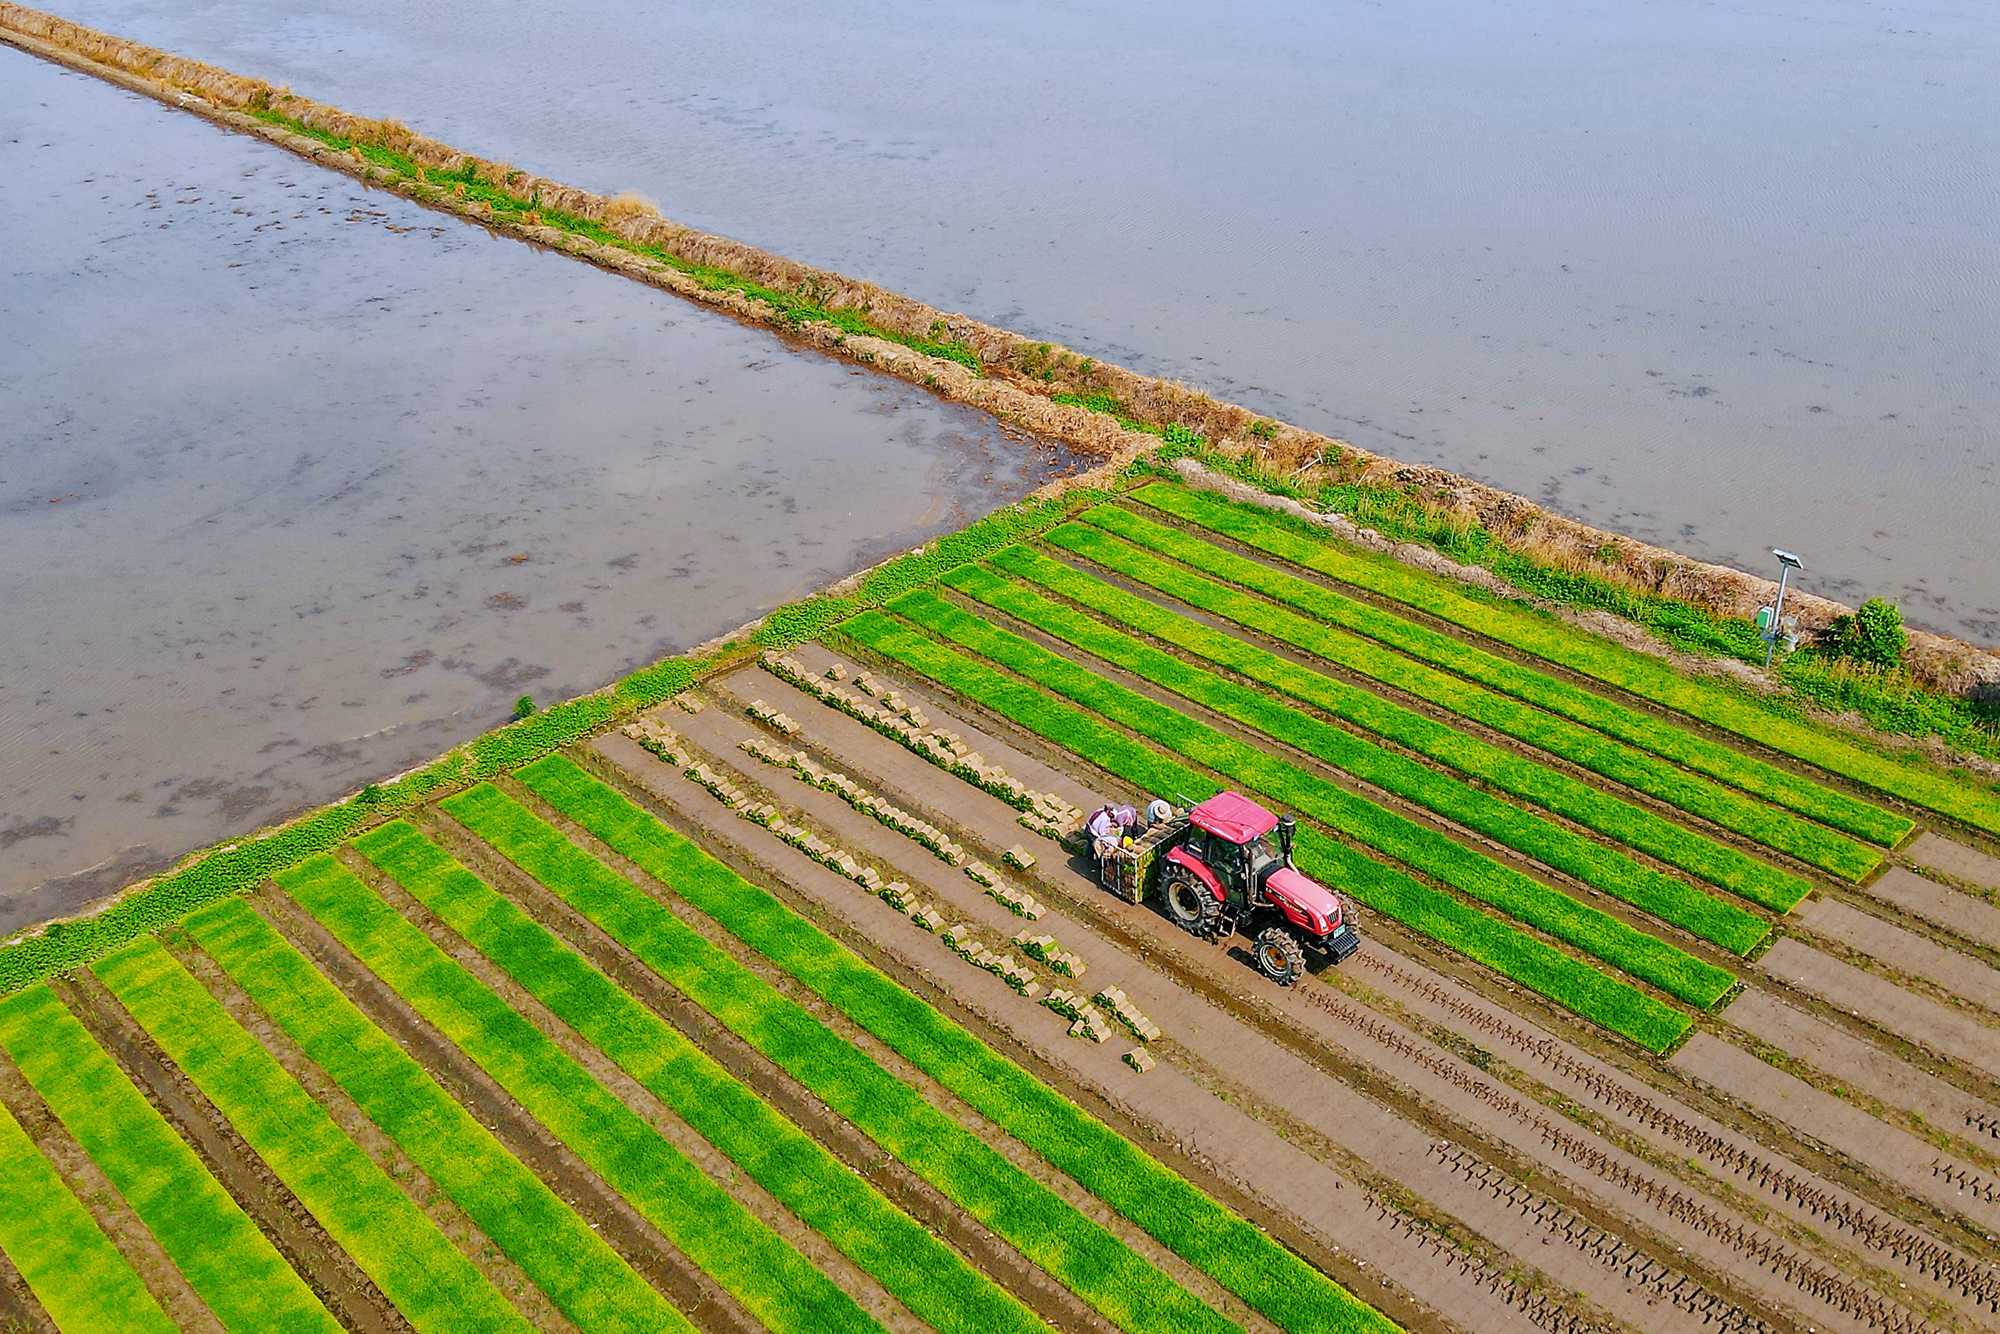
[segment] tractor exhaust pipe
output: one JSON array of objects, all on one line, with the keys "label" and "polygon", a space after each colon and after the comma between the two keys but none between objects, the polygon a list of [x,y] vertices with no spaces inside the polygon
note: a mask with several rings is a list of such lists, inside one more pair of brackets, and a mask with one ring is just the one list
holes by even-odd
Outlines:
[{"label": "tractor exhaust pipe", "polygon": [[1296,829],[1296,819],[1293,815],[1287,814],[1280,818],[1278,826],[1279,839],[1283,860],[1287,866],[1291,866],[1293,846]]}]

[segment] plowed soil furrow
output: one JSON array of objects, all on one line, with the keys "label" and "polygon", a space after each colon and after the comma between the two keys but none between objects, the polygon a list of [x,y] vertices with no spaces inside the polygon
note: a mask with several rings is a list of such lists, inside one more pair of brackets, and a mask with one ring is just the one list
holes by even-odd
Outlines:
[{"label": "plowed soil furrow", "polygon": [[1922,936],[1828,897],[1810,905],[1802,904],[1798,919],[1801,925],[1848,948],[1882,962],[1899,973],[1936,985],[1947,999],[1956,998],[1976,1004],[1996,1018],[2000,1018],[2000,971],[1964,952],[1949,949]]},{"label": "plowed soil furrow", "polygon": [[1871,1172],[1950,1213],[1957,1214],[1990,1234],[2000,1233],[2000,1175],[1957,1160],[1921,1141],[1709,1034],[1699,1034],[1670,1060],[1675,1066],[1732,1098],[1866,1166]]},{"label": "plowed soil furrow", "polygon": [[1747,992],[1729,1007],[1726,1018],[1734,1026],[1790,1058],[1804,1063],[1821,1079],[1849,1092],[1857,1091],[1882,1104],[1887,1116],[1914,1112],[1924,1125],[1908,1127],[1915,1133],[1943,1132],[1964,1140],[1977,1151],[2000,1152],[2000,1147],[1983,1130],[1984,1125],[2000,1122],[2000,1108],[1854,1035],[1759,990]]},{"label": "plowed soil furrow", "polygon": [[2000,858],[1933,832],[1926,832],[1911,842],[1904,853],[1912,861],[1984,890],[2000,890]]},{"label": "plowed soil furrow", "polygon": [[25,1131],[132,1268],[174,1324],[188,1334],[224,1334],[223,1326],[108,1178],[73,1137],[10,1058],[0,1052],[0,1096]]},{"label": "plowed soil furrow", "polygon": [[4,1252],[0,1252],[0,1334],[59,1334],[57,1328],[18,1271]]},{"label": "plowed soil furrow", "polygon": [[[668,1107],[518,985],[509,976],[351,849],[345,864],[452,957],[551,1040],[749,1210],[790,1242],[895,1334],[922,1334],[928,1328],[881,1290],[879,1286],[734,1166]],[[581,1213],[640,1273],[682,1307],[716,1285],[522,1107],[508,1098],[514,1112],[563,1163],[564,1177],[553,1180],[536,1161],[513,1150]],[[458,1048],[449,1048],[458,1068],[486,1086],[490,1096],[508,1096]],[[440,1043],[450,1044],[389,989],[383,987],[400,1011],[396,1023],[418,1025]],[[621,1215],[621,1227],[615,1233],[601,1214],[608,1209]],[[589,1187],[592,1197],[570,1195],[572,1180]],[[483,1102],[467,1103],[484,1121]]]},{"label": "plowed soil furrow", "polygon": [[83,969],[53,984],[61,999],[155,1106],[345,1328],[359,1334],[409,1334],[409,1323],[199,1089],[172,1063],[91,972]]},{"label": "plowed soil furrow", "polygon": [[2000,910],[1984,900],[1937,883],[1902,867],[1891,867],[1862,891],[1878,900],[1991,949],[2000,949]]},{"label": "plowed soil furrow", "polygon": [[235,984],[221,967],[182,936],[172,936],[162,942],[218,1002],[327,1113],[343,1133],[381,1169],[533,1327],[547,1331],[568,1331],[574,1328],[530,1280],[436,1183],[411,1160],[310,1057]]},{"label": "plowed soil furrow", "polygon": [[[1547,1231],[1523,1226],[1516,1209],[1497,1205],[1484,1189],[1454,1179],[1430,1158],[1434,1135],[1392,1116],[1260,1035],[1136,965],[1104,977],[1125,986],[1142,1009],[1210,1063],[1222,1066],[1231,1085],[1331,1139],[1490,1236],[1494,1235],[1566,1286],[1578,1288],[1642,1328],[1674,1328],[1674,1308],[1622,1302],[1629,1278],[1607,1283],[1604,1268],[1579,1255],[1541,1247]],[[1233,1176],[1262,1183],[1298,1179],[1311,1161],[1286,1144],[1275,1160],[1257,1161],[1247,1144],[1216,1128],[1217,1105],[1193,1086],[1165,1100],[1170,1083],[1154,1074],[1138,1081],[1119,1073],[1116,1049],[1066,1040],[1061,1022],[987,975],[945,954],[944,963],[928,965],[941,984],[1059,1063],[1106,1082],[1121,1101],[1148,1100],[1142,1117],[1166,1128]],[[859,815],[830,795],[806,788],[796,796],[819,799],[814,813],[833,823],[844,811],[843,847],[880,839],[868,851],[884,858],[900,843],[907,860],[896,866],[897,873],[921,878],[960,912],[985,922],[991,939],[1025,925],[914,844]],[[895,912],[795,853],[804,866],[780,872],[832,912],[859,925],[881,947],[920,966],[943,948]],[[657,763],[626,757],[648,784],[680,781],[708,805],[686,808],[686,816],[723,837],[752,838],[761,830],[730,830],[728,813],[698,788],[659,772]],[[1058,926],[1058,937],[1086,954],[1110,957],[1112,945],[1087,942],[1079,926]],[[715,709],[689,722],[690,735],[708,724],[729,724]],[[790,849],[773,842],[769,862],[775,865]],[[1084,990],[1094,989],[1101,966],[1094,966]]]},{"label": "plowed soil furrow", "polygon": [[[1844,1215],[1867,1239],[1858,1250],[1865,1254],[1872,1251],[1881,1251],[1885,1254],[1871,1256],[1875,1263],[1886,1264],[1908,1275],[1910,1271],[1894,1252],[1899,1243],[1905,1251],[1908,1245],[1895,1242],[1896,1235],[1904,1230],[1850,1197],[1840,1198],[1844,1195],[1825,1183],[1812,1184],[1810,1174],[1796,1168],[1774,1176],[1767,1172],[1761,1175],[1774,1195],[1782,1191],[1796,1195],[1801,1189],[1817,1192],[1818,1209],[1804,1207],[1791,1211],[1808,1227],[1823,1228],[1829,1212],[1850,1211]],[[811,740],[817,730],[845,725],[843,730],[874,752],[867,756],[870,766],[880,766],[885,759],[893,764],[898,756],[908,757],[906,762],[936,773],[920,760],[850,720],[838,717],[801,694],[786,696],[798,705],[793,714],[808,721],[810,727],[796,739]],[[745,674],[739,677],[721,679],[718,688],[739,698],[752,693],[763,695],[770,678],[760,675]],[[1005,808],[996,801],[977,794],[956,804],[962,806],[983,801],[1002,813],[1000,824],[988,826],[987,836],[1005,837],[1008,832],[1004,823]],[[970,743],[990,757],[995,749],[988,745],[988,738],[983,735],[968,736]],[[1665,1152],[1671,1155],[1685,1154],[1686,1145],[1670,1143],[1663,1146]],[[934,786],[926,795],[935,804],[934,793],[938,790]],[[1947,1285],[1939,1289],[1939,1296],[1950,1295]],[[820,796],[802,784],[795,784],[809,794]],[[867,823],[875,828],[882,829],[871,820]],[[1919,1286],[1931,1286],[1919,1278]],[[1918,1239],[1918,1244],[1936,1245]],[[1028,779],[1010,766],[1010,770]],[[1958,1298],[1964,1301],[1964,1294],[1959,1293]],[[857,771],[868,766],[855,766]],[[822,797],[833,802],[833,797]],[[789,702],[782,707],[791,708]],[[682,724],[687,720],[676,719]],[[914,782],[906,780],[913,787]],[[809,710],[802,713],[798,709]]]},{"label": "plowed soil furrow", "polygon": [[763,1056],[654,975],[603,932],[441,812],[429,808],[422,821],[425,832],[531,916],[568,943],[615,982],[682,1033],[762,1099],[832,1152],[898,1207],[938,1235],[1065,1334],[1115,1334],[1115,1328],[900,1162],[888,1156],[871,1140]]},{"label": "plowed soil furrow", "polygon": [[1936,1054],[1959,1063],[1987,1079],[2000,1081],[2000,1017],[1989,1024],[1962,1010],[1944,1006],[1787,937],[1776,942],[1758,963],[1771,977]]}]

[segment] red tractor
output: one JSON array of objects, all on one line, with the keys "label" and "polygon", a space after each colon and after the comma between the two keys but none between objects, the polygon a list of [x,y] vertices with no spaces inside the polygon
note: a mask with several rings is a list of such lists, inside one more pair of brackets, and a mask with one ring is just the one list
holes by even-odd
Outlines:
[{"label": "red tractor", "polygon": [[[1299,871],[1292,860],[1295,818],[1279,818],[1237,792],[1223,792],[1149,831],[1141,846],[1105,860],[1105,882],[1131,897],[1153,870],[1169,918],[1184,929],[1204,939],[1222,939],[1266,921],[1252,938],[1252,954],[1259,971],[1284,986],[1296,982],[1306,969],[1306,949],[1326,955],[1337,965],[1359,949],[1359,936],[1339,897]],[[1114,869],[1109,863],[1135,854],[1134,865]]]}]

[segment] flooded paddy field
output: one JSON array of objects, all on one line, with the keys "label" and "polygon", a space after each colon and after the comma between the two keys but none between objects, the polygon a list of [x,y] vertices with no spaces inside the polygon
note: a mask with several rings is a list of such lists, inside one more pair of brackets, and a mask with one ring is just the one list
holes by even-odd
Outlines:
[{"label": "flooded paddy field", "polygon": [[1760,571],[1774,542],[1805,553],[1810,588],[1852,600],[1878,593],[1902,600],[1913,622],[1989,644],[2000,638],[2000,569],[1992,538],[2000,409],[1988,355],[2000,332],[1992,256],[1996,27],[1985,5],[1840,2],[1779,10],[1664,3],[1641,8],[1435,0],[1412,6],[917,6],[906,3],[540,7],[474,0],[411,9],[374,0],[76,0],[64,16],[278,82],[362,114],[395,114],[448,141],[590,189],[646,191],[674,218],[1150,371],[1189,377],[1226,396],[1412,462],[1440,463],[1610,528]]},{"label": "flooded paddy field", "polygon": [[422,761],[502,720],[523,693],[543,703],[582,692],[1022,495],[1068,461],[989,420],[584,265],[470,228],[99,82],[0,49],[0,214],[11,238],[0,286],[0,607],[0,933],[68,909],[158,863]]}]

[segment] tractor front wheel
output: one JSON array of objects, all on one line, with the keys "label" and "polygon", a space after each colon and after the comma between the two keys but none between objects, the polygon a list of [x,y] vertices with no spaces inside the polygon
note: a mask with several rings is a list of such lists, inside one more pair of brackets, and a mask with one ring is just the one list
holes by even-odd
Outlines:
[{"label": "tractor front wheel", "polygon": [[1289,986],[1299,980],[1307,970],[1304,951],[1292,934],[1281,927],[1269,927],[1257,935],[1252,947],[1255,964],[1264,975],[1281,985]]},{"label": "tractor front wheel", "polygon": [[1170,918],[1183,929],[1203,939],[1212,938],[1216,932],[1223,905],[1211,889],[1178,864],[1170,864],[1163,869],[1161,877],[1162,895]]}]

